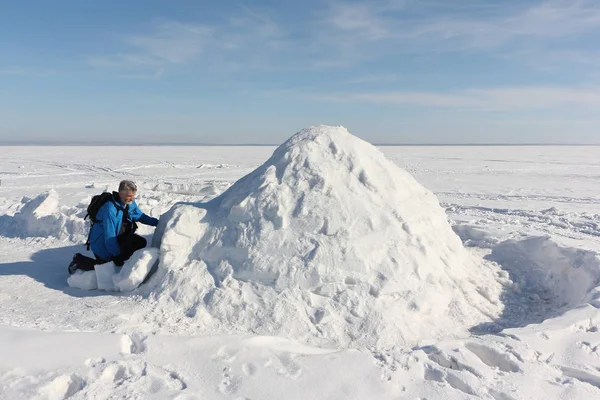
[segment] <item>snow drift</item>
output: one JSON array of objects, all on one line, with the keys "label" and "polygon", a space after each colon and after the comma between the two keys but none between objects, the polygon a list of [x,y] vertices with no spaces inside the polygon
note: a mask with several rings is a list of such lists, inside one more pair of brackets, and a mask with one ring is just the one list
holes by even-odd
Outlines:
[{"label": "snow drift", "polygon": [[343,127],[316,126],[299,132],[278,148],[267,162],[237,182],[221,195],[206,204],[177,204],[162,218],[154,237],[154,247],[160,246],[160,268],[148,288],[148,294],[171,313],[182,313],[200,327],[258,334],[286,336],[319,345],[385,347],[466,333],[469,327],[497,316],[503,307],[498,300],[501,289],[492,269],[466,251],[450,226],[435,196],[371,145],[352,135]]},{"label": "snow drift", "polygon": [[59,206],[59,194],[52,189],[47,192],[43,193],[32,199],[28,198],[23,198],[21,208],[12,216],[4,216],[0,217],[0,235],[10,237],[47,237],[49,236],[61,239],[67,238],[72,239],[78,239],[84,235],[87,235],[88,226],[82,217],[75,214],[81,210],[71,207]]}]

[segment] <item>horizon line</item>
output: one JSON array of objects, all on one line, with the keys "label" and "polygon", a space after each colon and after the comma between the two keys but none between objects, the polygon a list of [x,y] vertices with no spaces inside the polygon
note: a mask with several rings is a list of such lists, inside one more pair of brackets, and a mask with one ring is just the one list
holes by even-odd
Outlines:
[{"label": "horizon line", "polygon": [[[169,146],[178,147],[188,146],[193,147],[279,147],[281,143],[276,144],[264,143],[209,143],[187,142],[157,142],[153,143],[125,142],[88,142],[66,141],[51,142],[43,141],[0,141],[0,147],[12,147],[21,146],[25,147],[32,146],[39,146],[56,147],[65,146],[100,147],[104,146],[125,147],[142,147],[146,146],[151,147]],[[541,143],[496,143],[492,142],[488,143],[374,143],[368,142],[375,146],[387,147],[398,146],[466,146],[472,147],[479,146],[600,146],[600,143],[559,143],[555,142]]]}]

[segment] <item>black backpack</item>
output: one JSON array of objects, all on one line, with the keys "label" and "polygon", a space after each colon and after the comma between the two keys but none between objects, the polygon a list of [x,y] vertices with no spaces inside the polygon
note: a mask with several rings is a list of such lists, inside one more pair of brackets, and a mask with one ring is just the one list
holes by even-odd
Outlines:
[{"label": "black backpack", "polygon": [[90,230],[86,244],[87,250],[90,251],[90,243],[89,241],[93,225],[97,221],[96,217],[99,210],[105,203],[113,199],[113,194],[108,192],[104,192],[100,194],[93,196],[87,208],[87,213],[84,220],[89,217],[90,221]]}]

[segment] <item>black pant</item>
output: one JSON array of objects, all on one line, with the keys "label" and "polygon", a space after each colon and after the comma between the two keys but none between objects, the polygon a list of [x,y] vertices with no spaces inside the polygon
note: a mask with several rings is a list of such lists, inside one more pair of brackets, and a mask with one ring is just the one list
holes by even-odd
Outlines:
[{"label": "black pant", "polygon": [[120,249],[120,254],[114,257],[108,261],[112,261],[118,266],[122,266],[124,262],[130,258],[135,251],[142,249],[146,247],[147,243],[146,239],[134,233],[131,233],[118,236],[117,239]]},{"label": "black pant", "polygon": [[117,239],[120,250],[120,254],[107,260],[103,259],[94,253],[95,259],[83,255],[79,253],[75,255],[74,260],[77,264],[77,269],[86,270],[93,270],[95,265],[101,264],[112,261],[118,266],[122,266],[124,262],[130,258],[135,251],[146,247],[147,243],[146,239],[138,235],[131,233],[117,236]]}]

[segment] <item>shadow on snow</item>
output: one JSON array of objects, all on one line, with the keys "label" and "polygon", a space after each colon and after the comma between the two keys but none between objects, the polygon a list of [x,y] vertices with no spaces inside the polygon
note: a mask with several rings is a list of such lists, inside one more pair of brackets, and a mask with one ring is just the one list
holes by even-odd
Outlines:
[{"label": "shadow on snow", "polygon": [[474,334],[498,333],[506,328],[517,328],[539,323],[547,319],[557,317],[585,302],[591,290],[600,284],[600,261],[595,252],[573,248],[560,246],[549,238],[543,237],[531,237],[521,240],[508,240],[492,247],[492,252],[485,257],[486,260],[496,262],[504,271],[508,272],[512,285],[504,285],[500,298],[504,306],[503,312],[496,320],[480,324],[469,329]]},{"label": "shadow on snow", "polygon": [[[75,288],[72,288],[67,285],[68,271],[68,265],[71,261],[74,254],[79,253],[85,254],[85,246],[80,244],[63,247],[43,249],[32,254],[30,260],[5,263],[0,263],[0,276],[20,275],[29,277],[41,283],[47,288],[61,291],[70,296],[77,297],[114,296],[128,295],[128,293],[113,292],[109,292],[98,290],[87,291]],[[87,254],[89,257],[94,255]],[[146,239],[150,242],[149,238]]]}]

